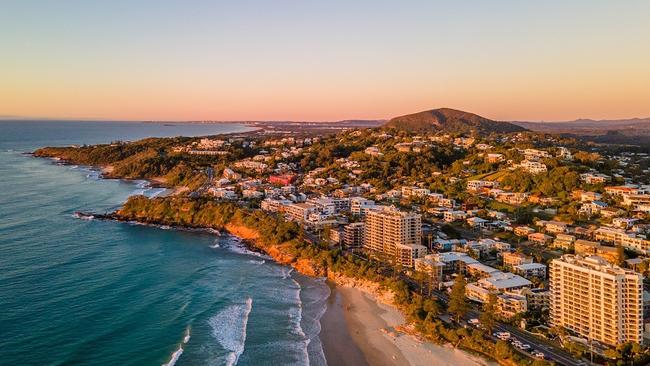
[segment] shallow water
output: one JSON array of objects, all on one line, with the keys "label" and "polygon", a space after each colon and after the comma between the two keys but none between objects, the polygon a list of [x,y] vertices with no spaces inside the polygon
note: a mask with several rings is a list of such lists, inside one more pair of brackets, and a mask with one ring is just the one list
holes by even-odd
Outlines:
[{"label": "shallow water", "polygon": [[96,171],[85,167],[60,165],[51,160],[34,158],[20,153],[42,146],[106,142],[113,140],[129,140],[149,136],[198,135],[243,131],[243,125],[204,125],[180,127],[151,124],[125,124],[60,122],[0,122],[0,297],[0,364],[15,365],[252,365],[325,364],[318,335],[328,289],[323,282],[304,277],[257,254],[248,252],[236,238],[208,233],[184,232],[132,224],[80,219],[73,214],[76,210],[103,212],[115,209],[131,194],[157,195],[162,190],[149,188],[145,182],[128,182],[100,179]]}]

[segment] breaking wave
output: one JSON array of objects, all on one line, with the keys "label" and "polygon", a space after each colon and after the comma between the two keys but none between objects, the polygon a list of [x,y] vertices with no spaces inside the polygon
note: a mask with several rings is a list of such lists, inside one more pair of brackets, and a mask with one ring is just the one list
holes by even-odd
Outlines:
[{"label": "breaking wave", "polygon": [[220,346],[228,352],[225,365],[231,366],[236,365],[245,348],[246,334],[246,330],[249,316],[252,309],[252,298],[248,297],[245,303],[231,305],[222,310],[207,321],[212,329],[212,336],[216,339]]},{"label": "breaking wave", "polygon": [[174,366],[175,364],[183,353],[183,344],[187,344],[189,342],[190,338],[190,327],[189,325],[186,329],[182,344],[180,344],[177,350],[171,355],[170,360],[166,363],[161,365],[164,366]]}]

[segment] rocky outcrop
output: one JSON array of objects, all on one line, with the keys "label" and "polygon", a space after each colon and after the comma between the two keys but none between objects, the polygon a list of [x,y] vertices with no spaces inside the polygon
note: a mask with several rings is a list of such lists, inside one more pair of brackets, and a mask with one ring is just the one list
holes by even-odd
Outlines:
[{"label": "rocky outcrop", "polygon": [[306,258],[300,258],[293,254],[289,244],[267,245],[261,242],[260,234],[257,230],[241,225],[231,223],[225,225],[225,229],[231,234],[247,241],[252,248],[263,252],[271,257],[276,262],[283,265],[288,265],[292,267],[297,271],[302,274],[313,277],[323,277],[327,275],[327,270],[310,259]]},{"label": "rocky outcrop", "polygon": [[372,281],[363,279],[353,278],[337,272],[329,271],[327,274],[327,278],[335,284],[339,286],[355,288],[372,295],[378,302],[398,308],[395,303],[395,296],[394,292],[382,287],[379,283]]}]

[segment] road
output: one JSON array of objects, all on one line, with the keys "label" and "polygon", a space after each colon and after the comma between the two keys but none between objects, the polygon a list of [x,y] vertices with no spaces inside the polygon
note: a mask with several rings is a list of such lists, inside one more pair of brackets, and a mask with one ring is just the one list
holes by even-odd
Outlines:
[{"label": "road", "polygon": [[[497,322],[493,331],[508,332],[511,334],[511,338],[519,340],[523,343],[528,344],[534,349],[545,354],[545,359],[556,362],[557,364],[569,366],[585,366],[587,362],[577,359],[568,352],[558,346],[551,344],[547,340],[527,332],[519,328]],[[443,302],[448,302],[448,297],[444,292],[437,290],[431,290],[431,294],[437,297]],[[466,314],[465,321],[475,317],[477,319],[481,316],[479,311],[472,309]],[[312,243],[316,243],[320,241],[317,235],[310,233],[305,233],[306,239]],[[406,281],[417,288],[418,284],[407,276],[400,276]]]},{"label": "road", "polygon": [[[531,347],[543,353],[547,360],[551,360],[562,365],[571,366],[578,366],[585,365],[585,361],[578,360],[568,352],[556,346],[548,344],[542,339],[518,328],[500,323],[495,324],[495,331],[505,332],[509,332],[513,338],[517,339],[523,343],[531,345]],[[476,315],[478,316],[478,311]]]},{"label": "road", "polygon": [[[582,366],[586,364],[586,361],[579,360],[563,349],[557,346],[550,344],[546,340],[531,334],[521,329],[505,324],[497,322],[495,325],[493,332],[509,332],[512,339],[517,339],[523,343],[528,344],[534,349],[543,353],[544,353],[546,361],[547,360],[553,361],[561,365],[572,366]],[[480,312],[471,308],[466,315],[465,320],[468,320],[473,318],[478,319],[480,316]],[[438,291],[432,291],[432,294],[438,297],[441,301],[445,302],[449,301],[445,293]]]}]

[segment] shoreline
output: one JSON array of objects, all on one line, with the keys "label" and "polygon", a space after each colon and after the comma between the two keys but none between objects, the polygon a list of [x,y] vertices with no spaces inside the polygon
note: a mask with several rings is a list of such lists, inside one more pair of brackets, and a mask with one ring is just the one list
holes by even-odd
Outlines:
[{"label": "shoreline", "polygon": [[[390,304],[393,295],[379,292],[377,288],[370,288],[332,273],[325,276],[331,291],[327,301],[326,312],[320,317],[321,331],[318,336],[322,344],[323,352],[328,364],[339,365],[400,366],[432,364],[453,366],[460,365],[495,366],[499,364],[449,345],[441,346],[419,340],[415,336],[396,331],[395,327],[405,325],[405,319],[400,310]],[[80,219],[87,217],[93,219],[108,220],[158,228],[192,232],[200,232],[223,235],[223,233],[239,238],[244,246],[252,252],[268,255],[275,263],[288,266],[309,277],[324,277],[314,273],[307,273],[297,266],[295,262],[285,262],[262,246],[257,243],[257,235],[251,235],[248,228],[226,226],[218,229],[133,220],[129,220],[115,213],[103,214],[76,212]],[[102,173],[110,173],[111,167],[87,166],[100,172],[100,179],[118,179],[127,181],[142,180],[147,182],[150,187],[168,188],[164,196],[170,195],[170,188],[149,179],[132,179],[108,176]]]},{"label": "shoreline", "polygon": [[[321,342],[324,355],[329,365],[354,366],[411,366],[432,364],[454,366],[458,365],[497,366],[498,363],[449,345],[439,345],[417,339],[416,337],[396,329],[406,325],[404,316],[399,309],[386,303],[386,299],[380,299],[362,285],[356,286],[347,282],[328,277],[326,282],[330,289],[330,293],[326,301],[326,310],[319,320],[322,329],[318,336]],[[120,219],[111,215],[96,215],[95,219],[113,221],[162,229],[231,236],[239,239],[246,249],[253,253],[268,255],[265,251],[253,244],[254,240],[240,236],[225,228],[221,231],[214,229],[172,225],[174,226]],[[276,264],[287,265],[271,258]]]},{"label": "shoreline", "polygon": [[[340,297],[334,304],[341,307],[340,311],[344,317],[347,328],[347,332],[357,348],[361,351],[365,360],[365,365],[374,366],[387,366],[391,365],[404,366],[428,365],[455,366],[459,365],[482,366],[498,366],[498,363],[449,345],[439,345],[421,340],[410,334],[401,331],[401,327],[405,325],[405,319],[402,313],[393,306],[385,304],[370,293],[359,288],[333,284],[336,289],[330,296]],[[326,340],[322,340],[326,357],[331,349],[325,349]],[[330,320],[323,315],[322,322],[326,322]],[[353,349],[345,343],[344,348]],[[341,343],[346,342],[345,338],[341,339]],[[328,300],[328,307],[333,303]]]}]

